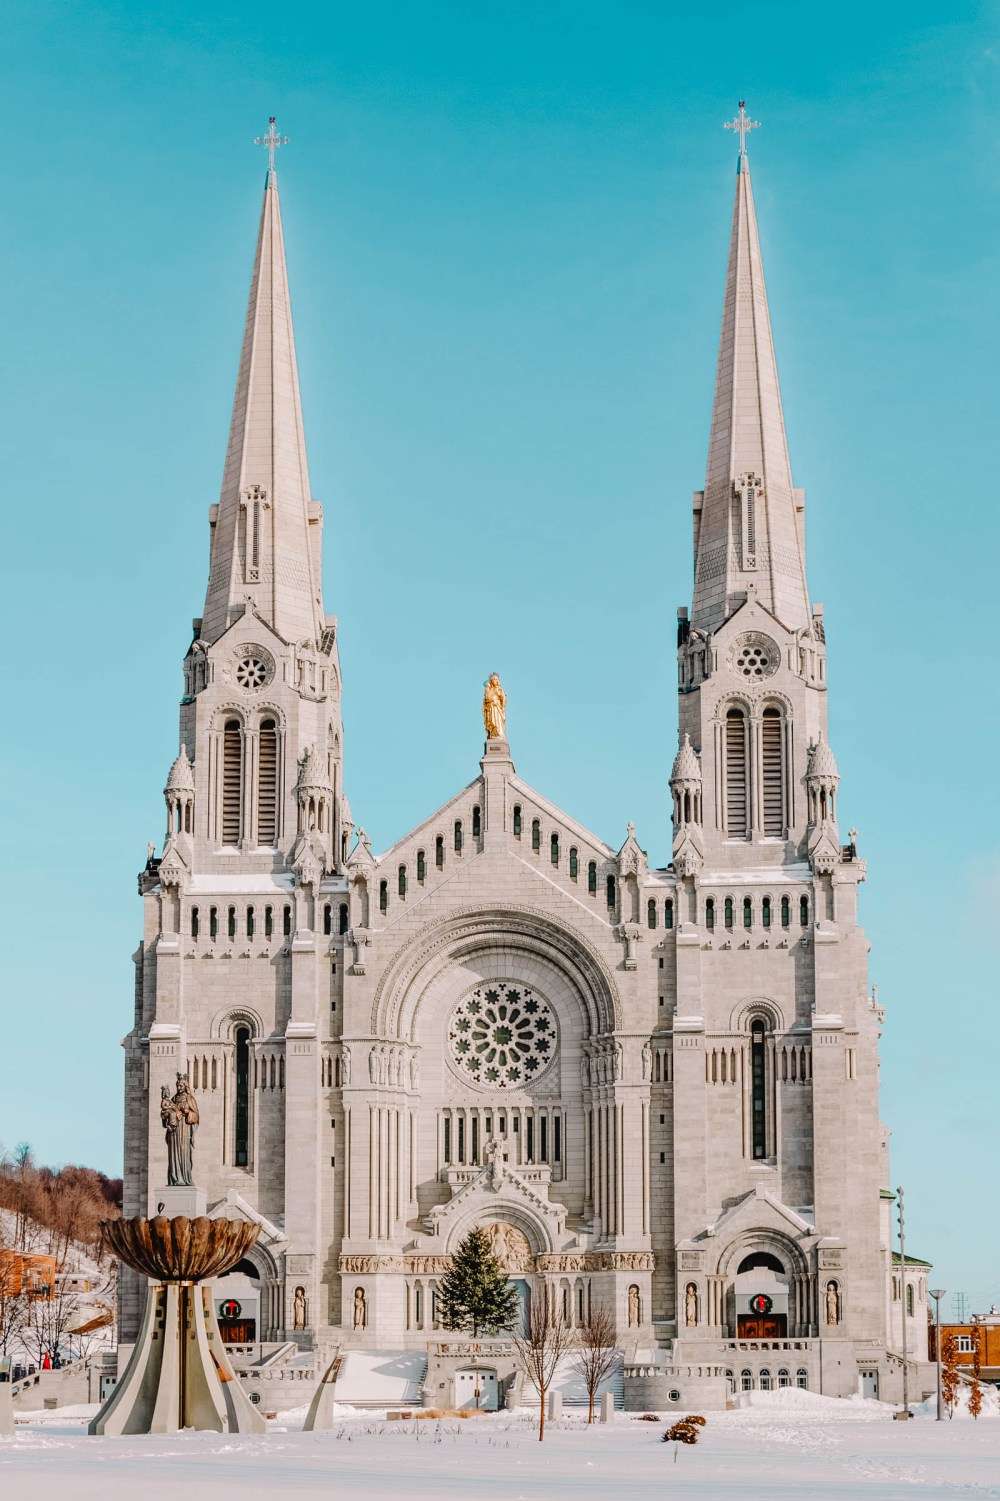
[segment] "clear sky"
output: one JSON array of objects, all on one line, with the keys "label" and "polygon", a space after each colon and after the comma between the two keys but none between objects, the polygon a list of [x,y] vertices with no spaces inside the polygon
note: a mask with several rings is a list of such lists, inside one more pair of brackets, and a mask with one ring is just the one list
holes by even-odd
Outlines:
[{"label": "clear sky", "polygon": [[842,770],[842,827],[856,824],[870,873],[862,904],[886,1018],[882,1113],[894,1129],[893,1176],[908,1187],[910,1249],[936,1261],[942,1285],[1000,1299],[996,1165],[1000,876],[995,615],[1000,451],[997,416],[1000,11],[995,3],[691,4],[532,3],[114,4],[7,0],[0,77],[4,116],[4,443],[8,517],[2,550],[7,726],[4,742],[2,1143],[31,1139],[41,1157],[120,1169],[122,1036],[131,1024],[131,956],[141,929],[134,875],[165,824],[161,788],[175,750],[181,664],[207,575],[207,508],[217,496],[263,178],[264,156],[250,144],[273,112],[293,142],[280,156],[282,193],[313,487],[326,509],[326,607],[341,619],[348,788],[356,817],[382,849],[478,772],[481,680],[497,667],[509,694],[509,732],[519,773],[614,844],[632,818],[654,864],[669,859],[668,776],[676,739],[674,618],[690,593],[690,492],[702,484],[733,185],[734,141],[720,128],[742,94],[764,127],[751,138],[755,184],[795,478],[808,492],[809,582],[828,613],[832,742]]}]

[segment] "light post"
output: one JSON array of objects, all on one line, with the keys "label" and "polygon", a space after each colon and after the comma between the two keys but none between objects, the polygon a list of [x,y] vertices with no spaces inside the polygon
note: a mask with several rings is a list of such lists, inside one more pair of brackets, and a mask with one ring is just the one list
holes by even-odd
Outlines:
[{"label": "light post", "polygon": [[940,1301],[947,1291],[941,1287],[936,1289],[929,1289],[929,1294],[935,1301],[935,1338],[937,1391],[936,1406],[936,1420],[941,1421],[943,1416],[942,1409],[941,1364],[941,1336],[940,1313]]},{"label": "light post", "polygon": [[906,1295],[906,1269],[904,1215],[904,1192],[902,1186],[897,1186],[900,1269],[902,1348],[902,1363],[903,1404],[902,1411],[894,1415],[900,1419],[908,1419],[912,1416],[908,1404],[908,1341]]}]

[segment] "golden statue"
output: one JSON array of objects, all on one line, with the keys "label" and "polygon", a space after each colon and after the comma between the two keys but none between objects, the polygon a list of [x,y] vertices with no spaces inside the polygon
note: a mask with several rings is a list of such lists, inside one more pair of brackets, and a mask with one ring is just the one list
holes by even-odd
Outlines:
[{"label": "golden statue", "polygon": [[483,701],[483,718],[487,740],[503,739],[505,735],[505,716],[506,696],[498,674],[494,671],[485,683]]}]

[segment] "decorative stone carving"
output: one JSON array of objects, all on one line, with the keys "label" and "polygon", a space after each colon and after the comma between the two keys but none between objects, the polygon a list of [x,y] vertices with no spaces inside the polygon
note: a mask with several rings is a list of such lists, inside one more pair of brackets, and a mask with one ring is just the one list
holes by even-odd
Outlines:
[{"label": "decorative stone carving", "polygon": [[353,1311],[353,1325],[355,1329],[364,1329],[367,1325],[367,1305],[365,1288],[359,1287],[355,1289]]},{"label": "decorative stone carving", "polygon": [[531,1248],[526,1236],[512,1224],[496,1221],[484,1226],[490,1244],[490,1248],[500,1265],[509,1272],[525,1272],[531,1270],[532,1260]]},{"label": "decorative stone carving", "polygon": [[293,1302],[293,1329],[302,1330],[306,1328],[306,1299],[304,1286],[297,1286],[294,1293]]},{"label": "decorative stone carving", "polygon": [[684,1306],[685,1323],[687,1327],[695,1327],[698,1322],[698,1296],[696,1284],[689,1282],[686,1288]]}]

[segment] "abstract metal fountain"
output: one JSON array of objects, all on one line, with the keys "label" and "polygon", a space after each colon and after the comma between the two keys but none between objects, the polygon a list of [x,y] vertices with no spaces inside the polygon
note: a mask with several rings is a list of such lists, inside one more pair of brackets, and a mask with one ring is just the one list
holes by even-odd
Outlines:
[{"label": "abstract metal fountain", "polygon": [[102,1231],[106,1245],[121,1261],[150,1278],[142,1327],[127,1369],[89,1426],[90,1434],[171,1433],[186,1428],[231,1432],[263,1432],[266,1424],[241,1389],[223,1345],[209,1288],[203,1281],[227,1272],[245,1256],[259,1235],[258,1225],[226,1219],[157,1216],[103,1222]]}]

